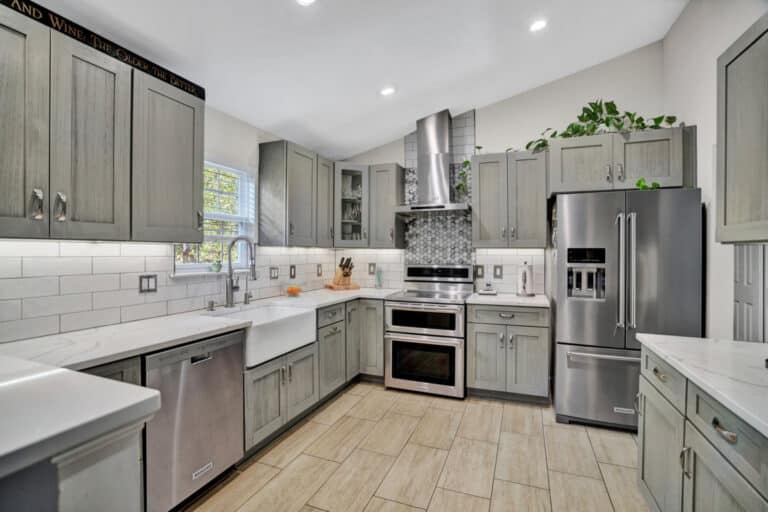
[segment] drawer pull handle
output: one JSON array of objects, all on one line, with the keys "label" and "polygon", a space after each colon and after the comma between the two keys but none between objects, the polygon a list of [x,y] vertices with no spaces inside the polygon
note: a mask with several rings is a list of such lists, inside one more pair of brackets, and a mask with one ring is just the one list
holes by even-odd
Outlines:
[{"label": "drawer pull handle", "polygon": [[515,317],[515,315],[514,314],[500,313],[499,312],[499,317],[502,318],[507,319],[511,319]]},{"label": "drawer pull handle", "polygon": [[633,406],[634,404],[634,409],[636,414],[641,415],[640,402],[640,397],[641,395],[639,391],[635,396],[634,399]]},{"label": "drawer pull handle", "polygon": [[733,432],[727,430],[723,428],[718,418],[714,417],[712,421],[712,425],[719,435],[728,442],[732,444],[736,443],[738,439],[738,435]]},{"label": "drawer pull handle", "polygon": [[326,313],[326,316],[329,318],[335,317],[337,315],[337,311],[330,311]]},{"label": "drawer pull handle", "polygon": [[692,478],[692,474],[689,469],[689,458],[688,456],[691,450],[691,447],[686,447],[681,450],[679,457],[680,464],[683,471],[683,475],[690,479]]},{"label": "drawer pull handle", "polygon": [[667,375],[661,372],[658,368],[659,367],[654,367],[652,371],[654,375],[655,376],[662,382],[666,383],[668,379]]},{"label": "drawer pull handle", "polygon": [[500,333],[499,336],[499,348],[503,349],[504,347],[504,333]]}]

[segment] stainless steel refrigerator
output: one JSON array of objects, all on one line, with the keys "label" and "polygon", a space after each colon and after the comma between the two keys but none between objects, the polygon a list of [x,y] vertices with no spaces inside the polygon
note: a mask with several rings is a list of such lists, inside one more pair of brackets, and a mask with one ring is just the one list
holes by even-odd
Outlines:
[{"label": "stainless steel refrigerator", "polygon": [[635,337],[638,332],[690,336],[702,336],[703,251],[702,242],[702,210],[700,189],[662,189],[647,191],[626,191],[566,194],[557,196],[555,233],[556,259],[555,267],[556,311],[555,411],[559,422],[575,421],[635,429],[638,423],[633,401],[638,391],[640,364],[640,346]]}]

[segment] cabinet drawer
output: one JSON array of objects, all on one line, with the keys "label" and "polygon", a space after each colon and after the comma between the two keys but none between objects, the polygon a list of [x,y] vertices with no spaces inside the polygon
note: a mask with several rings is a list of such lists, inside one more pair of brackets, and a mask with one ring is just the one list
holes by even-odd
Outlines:
[{"label": "cabinet drawer", "polygon": [[725,407],[692,383],[689,383],[688,389],[687,412],[687,417],[698,429],[752,485],[754,485],[763,496],[768,497],[768,440]]},{"label": "cabinet drawer", "polygon": [[317,313],[318,314],[317,323],[318,328],[326,326],[336,322],[344,320],[345,308],[344,302],[339,304],[319,309]]},{"label": "cabinet drawer", "polygon": [[470,305],[468,308],[468,321],[478,323],[529,326],[540,327],[549,327],[549,309],[545,308],[521,307],[498,306]]},{"label": "cabinet drawer", "polygon": [[648,350],[643,345],[641,355],[641,373],[650,382],[681,412],[685,413],[686,389],[686,378],[678,372],[654,353]]}]

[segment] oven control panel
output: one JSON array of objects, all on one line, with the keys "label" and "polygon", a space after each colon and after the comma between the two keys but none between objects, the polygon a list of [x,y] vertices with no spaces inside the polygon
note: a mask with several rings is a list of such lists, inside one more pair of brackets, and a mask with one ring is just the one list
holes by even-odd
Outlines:
[{"label": "oven control panel", "polygon": [[588,300],[605,300],[605,280],[606,276],[605,253],[605,248],[567,248],[566,274],[567,292],[567,297]]}]

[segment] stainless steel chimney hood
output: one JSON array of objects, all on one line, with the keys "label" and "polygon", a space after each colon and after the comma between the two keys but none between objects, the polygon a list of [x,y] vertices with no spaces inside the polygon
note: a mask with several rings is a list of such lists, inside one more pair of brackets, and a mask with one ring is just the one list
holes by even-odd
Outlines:
[{"label": "stainless steel chimney hood", "polygon": [[417,120],[417,203],[396,208],[396,213],[413,213],[431,211],[444,211],[467,210],[470,206],[466,203],[452,203],[450,182],[452,153],[452,138],[451,133],[452,119],[448,109]]}]

